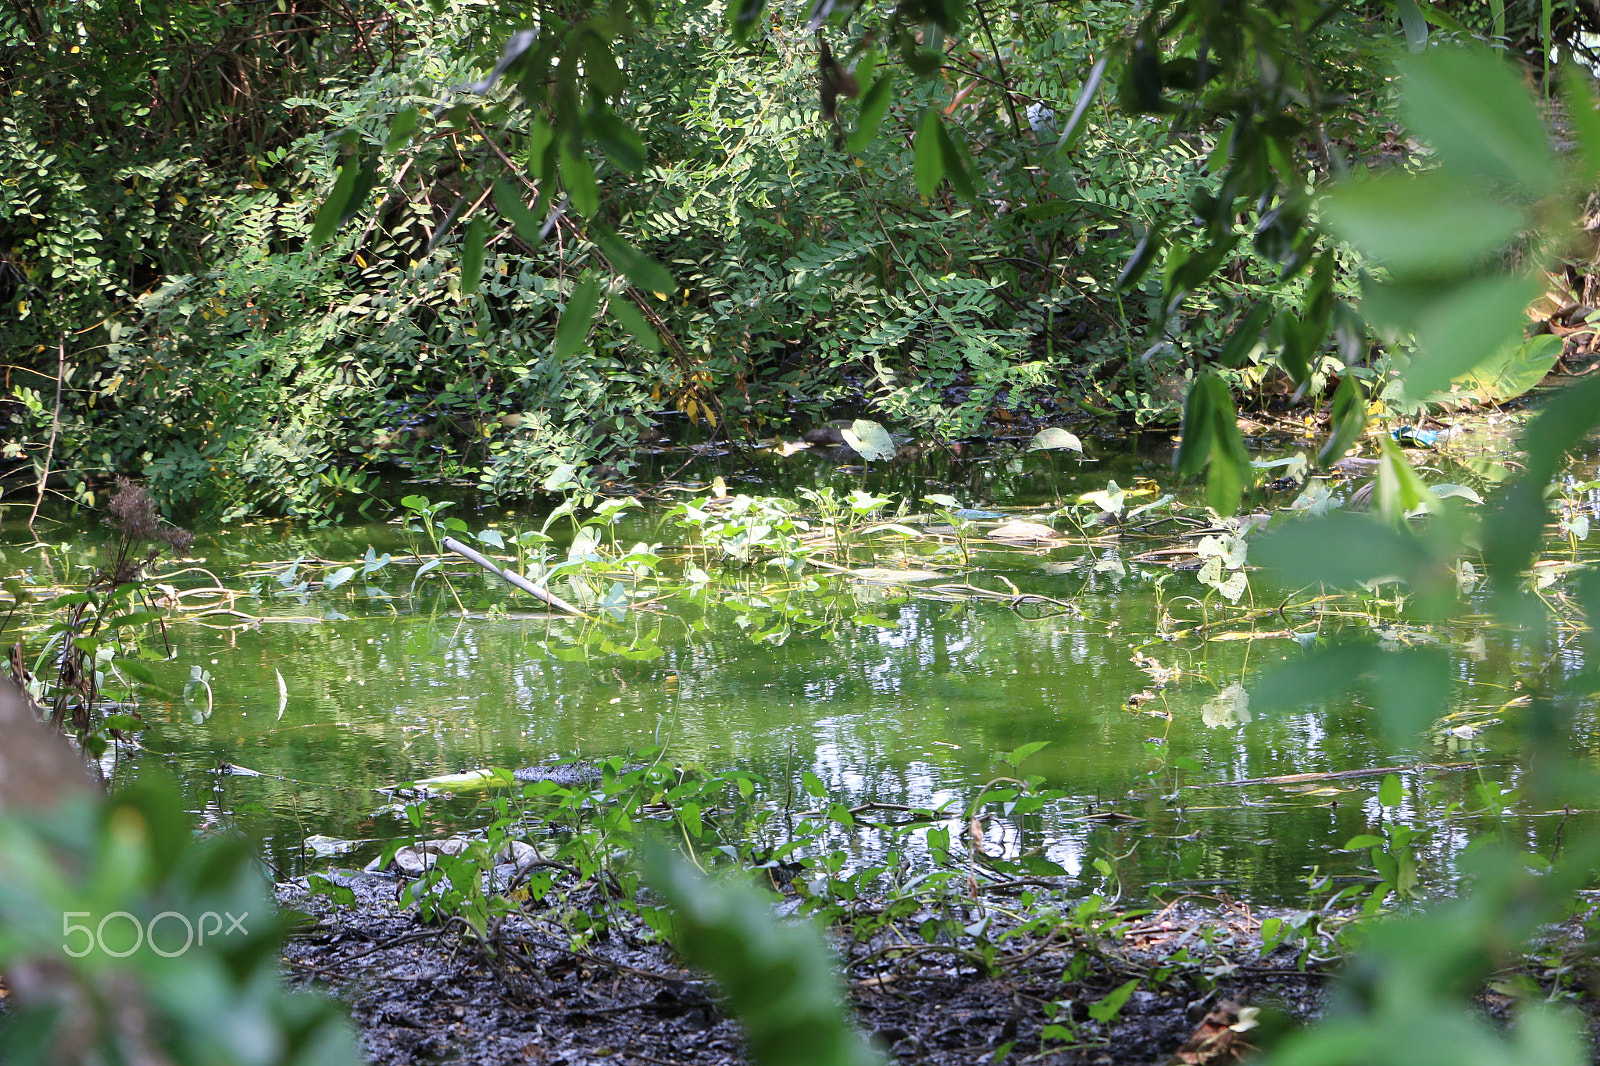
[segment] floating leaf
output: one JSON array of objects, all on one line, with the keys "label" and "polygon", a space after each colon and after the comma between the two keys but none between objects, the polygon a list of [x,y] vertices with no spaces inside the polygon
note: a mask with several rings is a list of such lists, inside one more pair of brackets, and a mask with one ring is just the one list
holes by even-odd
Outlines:
[{"label": "floating leaf", "polygon": [[896,448],[890,434],[878,423],[870,420],[856,419],[850,428],[842,431],[844,442],[869,462],[891,458],[896,454]]},{"label": "floating leaf", "polygon": [[1028,451],[1049,450],[1067,450],[1083,453],[1083,448],[1080,440],[1076,435],[1057,427],[1049,427],[1036,434],[1028,446]]}]

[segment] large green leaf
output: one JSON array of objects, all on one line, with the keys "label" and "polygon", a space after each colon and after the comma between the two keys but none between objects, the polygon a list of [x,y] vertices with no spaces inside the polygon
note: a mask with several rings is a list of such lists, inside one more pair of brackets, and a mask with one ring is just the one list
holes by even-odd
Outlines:
[{"label": "large green leaf", "polygon": [[642,291],[656,293],[669,294],[675,290],[675,282],[670,272],[656,260],[646,255],[623,239],[616,237],[601,237],[597,242],[611,265],[626,276],[630,282]]},{"label": "large green leaf", "polygon": [[511,222],[517,234],[533,248],[542,243],[541,227],[537,217],[522,201],[514,188],[504,179],[496,179],[493,188],[493,196],[496,207],[501,216]]},{"label": "large green leaf", "polygon": [[849,428],[841,432],[846,443],[868,461],[877,461],[892,458],[896,453],[896,448],[890,435],[882,425],[874,421],[863,419],[856,419]]},{"label": "large green leaf", "polygon": [[633,302],[620,295],[615,295],[608,306],[610,314],[643,347],[652,352],[658,352],[662,346],[660,336]]},{"label": "large green leaf", "polygon": [[593,169],[580,146],[564,139],[559,146],[560,173],[574,209],[583,216],[592,220],[599,212],[599,190]]},{"label": "large green leaf", "polygon": [[1559,174],[1547,140],[1544,122],[1520,77],[1508,62],[1480,48],[1438,48],[1407,59],[1402,66],[1405,77],[1401,106],[1410,132],[1432,145],[1447,169],[1469,173],[1491,182],[1517,185],[1535,198],[1552,194],[1559,186]]},{"label": "large green leaf", "polygon": [[1460,275],[1507,245],[1524,228],[1524,211],[1488,196],[1483,189],[1442,172],[1414,176],[1397,172],[1341,185],[1324,200],[1323,212],[1335,232],[1400,275],[1446,277]]},{"label": "large green leaf", "polygon": [[929,108],[925,114],[917,131],[914,148],[914,169],[915,181],[920,195],[929,199],[936,193],[940,182],[944,176],[944,158],[940,143],[941,124],[936,109]]},{"label": "large green leaf", "polygon": [[480,214],[472,219],[468,227],[463,246],[461,261],[461,278],[460,287],[463,294],[469,295],[478,292],[481,283],[485,254],[485,246],[488,224],[486,217]]},{"label": "large green leaf", "polygon": [[1532,277],[1491,276],[1456,285],[1448,294],[1417,309],[1415,332],[1420,351],[1403,374],[1406,395],[1420,398],[1447,388],[1452,379],[1473,371],[1506,345],[1515,342],[1520,334],[1524,308],[1537,296],[1540,286]]},{"label": "large green leaf", "polygon": [[871,142],[893,98],[893,77],[891,71],[885,70],[871,84],[862,95],[859,107],[857,127],[849,136],[847,146],[852,153],[862,153]]},{"label": "large green leaf", "polygon": [[1541,334],[1505,346],[1476,367],[1454,380],[1467,392],[1486,402],[1501,402],[1521,396],[1539,384],[1552,370],[1562,351],[1563,343],[1561,338],[1552,334]]},{"label": "large green leaf", "polygon": [[760,1066],[873,1066],[875,1058],[846,1019],[833,961],[819,930],[804,921],[778,921],[766,899],[747,883],[707,881],[686,860],[657,845],[644,850],[646,878],[673,911],[672,941],[690,963],[708,970],[720,986],[726,1003],[741,1024],[752,1060]]},{"label": "large green leaf", "polygon": [[555,344],[555,355],[558,360],[568,358],[581,350],[587,340],[598,307],[600,296],[599,286],[594,279],[586,277],[578,282],[567,299],[557,326]]}]

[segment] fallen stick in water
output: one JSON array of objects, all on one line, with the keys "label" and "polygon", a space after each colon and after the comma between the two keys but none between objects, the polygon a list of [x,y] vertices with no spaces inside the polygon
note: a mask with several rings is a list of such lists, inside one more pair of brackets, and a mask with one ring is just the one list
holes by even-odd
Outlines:
[{"label": "fallen stick in water", "polygon": [[551,607],[578,617],[590,619],[586,613],[530,581],[521,575],[501,568],[488,558],[450,537],[443,537],[442,546],[473,562],[518,588],[541,600]]}]

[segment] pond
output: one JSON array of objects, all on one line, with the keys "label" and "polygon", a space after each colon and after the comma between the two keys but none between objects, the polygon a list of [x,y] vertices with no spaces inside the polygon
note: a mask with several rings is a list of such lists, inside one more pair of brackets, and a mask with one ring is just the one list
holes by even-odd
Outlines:
[{"label": "pond", "polygon": [[[1252,588],[1233,606],[1172,548],[1195,545],[1199,526],[1088,528],[1059,542],[998,544],[984,535],[1001,517],[1048,520],[1050,503],[1120,484],[1153,503],[1170,475],[1160,450],[1125,449],[1096,464],[1003,448],[956,464],[928,459],[868,475],[812,456],[661,456],[660,467],[691,465],[615,526],[618,543],[683,544],[688,531],[668,518],[671,501],[703,500],[715,476],[733,493],[792,495],[801,488],[866,489],[906,501],[941,492],[982,513],[957,549],[890,532],[792,572],[717,567],[711,553],[660,551],[670,583],[647,575],[622,583],[635,605],[588,622],[557,616],[458,558],[421,575],[412,553],[429,542],[394,522],[311,531],[271,522],[201,532],[190,552],[199,562],[157,567],[173,590],[215,585],[241,591],[230,610],[170,625],[173,658],[153,665],[161,691],[141,696],[142,750],[118,754],[114,771],[125,781],[159,764],[175,774],[205,820],[232,820],[265,837],[267,858],[281,878],[328,865],[303,847],[308,837],[362,842],[337,863],[358,865],[407,830],[380,787],[468,769],[623,756],[659,744],[670,763],[759,774],[769,802],[805,810],[809,772],[834,801],[964,809],[988,781],[1014,773],[998,756],[1040,742],[1020,767],[1063,795],[1036,818],[985,823],[996,853],[1039,853],[1062,868],[1073,887],[1138,901],[1156,892],[1219,892],[1260,903],[1304,904],[1312,871],[1353,879],[1369,874],[1367,852],[1341,849],[1388,818],[1429,830],[1419,851],[1425,881],[1447,883],[1456,853],[1482,823],[1461,813],[1516,785],[1507,657],[1484,654],[1481,622],[1397,628],[1393,640],[1432,640],[1451,650],[1456,715],[1397,753],[1370,706],[1352,696],[1271,714],[1252,712],[1244,689],[1259,672],[1345,625],[1368,629],[1379,615],[1276,608],[1284,593]],[[23,550],[25,533],[7,527],[7,570],[56,581],[72,555]],[[537,529],[537,515],[455,508],[471,531]],[[1482,482],[1490,447],[1458,447],[1447,480]],[[1526,813],[1511,829],[1547,852],[1561,819]],[[482,815],[465,799],[433,807],[441,834]],[[1386,810],[1377,797],[1385,768],[1405,767],[1402,798]],[[99,533],[43,537],[86,554]],[[317,581],[347,563],[357,575],[331,591]],[[683,585],[680,568],[704,567],[704,580]],[[851,846],[868,855],[875,844],[859,829]],[[399,489],[440,499],[448,488]]]}]

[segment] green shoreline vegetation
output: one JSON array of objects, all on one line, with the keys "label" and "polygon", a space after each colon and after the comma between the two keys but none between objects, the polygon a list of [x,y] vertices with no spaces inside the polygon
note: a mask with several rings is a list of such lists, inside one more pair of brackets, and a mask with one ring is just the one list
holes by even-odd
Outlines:
[{"label": "green shoreline vegetation", "polygon": [[[1494,721],[1521,731],[1516,794],[1480,787],[1449,883],[1431,891],[1419,859],[1428,829],[1405,819],[1407,766],[1381,768],[1369,831],[1344,843],[1371,859],[1368,879],[1312,879],[1313,906],[1261,922],[1260,949],[1348,962],[1325,1015],[1264,1049],[1272,1064],[1579,1063],[1590,1057],[1571,1006],[1591,996],[1589,891],[1600,857],[1587,722],[1599,684],[1600,571],[1583,557],[1593,485],[1562,478],[1600,422],[1600,377],[1557,376],[1491,486],[1439,482],[1405,454],[1425,410],[1513,400],[1590,350],[1592,255],[1573,243],[1600,172],[1589,17],[1576,5],[1226,3],[1013,5],[937,0],[872,3],[431,3],[425,7],[93,3],[1,9],[0,304],[6,306],[5,484],[30,486],[29,532],[49,492],[114,515],[113,548],[85,564],[36,541],[4,582],[13,685],[0,692],[0,949],[7,1061],[348,1062],[357,1052],[331,1002],[284,991],[278,973],[287,919],[269,905],[250,846],[227,832],[197,836],[175,790],[149,780],[105,796],[52,767],[63,731],[97,759],[143,730],[137,697],[192,623],[284,594],[327,603],[414,566],[406,597],[437,589],[461,618],[457,544],[527,577],[565,621],[539,649],[553,658],[654,659],[658,626],[731,610],[755,650],[821,624],[873,625],[851,583],[1047,612],[1075,609],[983,570],[996,545],[1082,544],[1084,572],[1122,561],[1095,548],[1100,527],[1196,531],[1197,593],[1165,615],[1166,635],[1308,618],[1301,653],[1218,694],[1205,713],[1224,717],[1360,692],[1394,750]],[[1116,864],[1096,859],[1088,893],[1052,894],[1065,869],[1044,854],[992,846],[1063,798],[1023,766],[1040,742],[997,754],[993,778],[952,806],[848,807],[813,774],[780,802],[755,775],[676,765],[669,746],[616,753],[578,786],[547,780],[490,790],[403,893],[462,950],[493,960],[505,922],[546,904],[575,952],[626,922],[713,974],[759,1062],[867,1062],[814,931],[770,913],[778,895],[839,929],[950,953],[983,973],[1016,935],[1073,945],[1064,978],[1114,971]],[[789,498],[714,490],[665,513],[684,548],[618,539],[633,501],[601,491],[656,433],[681,441],[778,437],[849,411],[837,435],[867,465],[899,451],[885,423],[950,450],[999,418],[1181,426],[1176,475],[1205,475],[1204,502],[1136,497],[1114,483],[1028,516],[977,516],[956,497],[813,488]],[[411,555],[285,560],[248,585],[144,577],[156,542],[182,554],[189,536],[157,511],[228,524],[263,513],[323,524],[380,505],[378,471],[394,465],[418,483],[556,500],[539,530],[473,529],[450,499],[402,498]],[[1436,634],[1466,624],[1517,695],[1488,715],[1451,706],[1455,663]],[[1106,1025],[1148,979],[1208,988],[1228,965],[1210,944],[1100,992],[1085,1016]],[[143,934],[162,915],[260,914],[240,939],[168,955]],[[1254,463],[1238,415],[1304,410],[1318,453]],[[417,853],[461,812],[415,794],[395,801],[414,832],[385,846],[377,867]],[[60,951],[81,916],[123,916],[140,937],[128,951]],[[1339,507],[1315,471],[1369,449],[1365,511]],[[1517,1018],[1501,1028],[1468,1010],[1472,995],[1519,963],[1545,981],[1501,981]],[[1059,1001],[1037,1055],[1098,1039]],[[1181,766],[1154,746],[1150,801],[1181,806]],[[1547,851],[1507,827],[1516,810],[1564,816]],[[1296,494],[1263,520],[1239,510],[1280,474]],[[1081,451],[1081,436],[1050,425],[1031,438],[1037,451]],[[357,903],[349,884],[321,873],[306,882],[335,906]],[[1567,916],[1582,925],[1573,944],[1538,947],[1542,929]],[[194,664],[186,697],[211,710],[213,676]],[[850,841],[866,831],[883,844],[863,862]],[[693,866],[744,872],[709,882]]]}]

